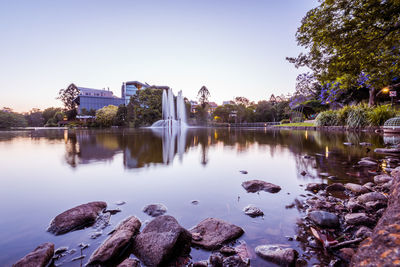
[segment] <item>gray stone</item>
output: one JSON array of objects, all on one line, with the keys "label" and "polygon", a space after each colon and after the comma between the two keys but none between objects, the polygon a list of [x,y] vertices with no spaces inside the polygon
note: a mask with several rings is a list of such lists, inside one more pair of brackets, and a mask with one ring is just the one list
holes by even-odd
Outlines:
[{"label": "gray stone", "polygon": [[345,188],[343,184],[341,183],[334,183],[330,185],[326,188],[327,193],[328,192],[343,191],[345,190]]},{"label": "gray stone", "polygon": [[234,255],[236,256],[230,256],[223,259],[222,267],[245,267],[249,265],[243,261],[238,255]]},{"label": "gray stone", "polygon": [[375,201],[379,200],[384,201],[386,202],[387,200],[386,196],[380,193],[376,192],[371,192],[369,193],[363,194],[358,197],[357,200],[362,203],[370,202],[371,201]]},{"label": "gray stone", "polygon": [[374,182],[377,184],[382,184],[387,182],[392,181],[393,178],[390,176],[386,174],[381,174],[383,175],[378,175],[374,177]]},{"label": "gray stone", "polygon": [[346,183],[345,186],[345,188],[357,194],[361,194],[368,193],[370,190],[364,186],[358,184],[350,183]]},{"label": "gray stone", "polygon": [[233,248],[228,246],[224,246],[219,250],[221,254],[228,255],[232,255],[236,254],[236,250]]},{"label": "gray stone", "polygon": [[264,191],[272,193],[276,193],[280,191],[281,189],[281,187],[277,185],[263,181],[259,180],[250,180],[242,183],[243,188],[248,192],[255,193],[255,192]]},{"label": "gray stone", "polygon": [[52,243],[44,243],[39,246],[33,251],[28,254],[13,265],[13,267],[44,267],[48,265],[52,258],[54,253],[54,244]]},{"label": "gray stone", "polygon": [[326,188],[327,186],[326,184],[318,183],[309,183],[308,185],[307,183],[306,190],[309,191],[313,192],[315,193]]},{"label": "gray stone", "polygon": [[65,246],[61,247],[60,247],[55,250],[54,254],[60,254],[65,252],[68,251],[69,248]]},{"label": "gray stone", "polygon": [[354,198],[350,198],[348,202],[346,203],[346,207],[348,210],[353,212],[358,211],[364,209],[364,206],[360,205],[360,203]]},{"label": "gray stone", "polygon": [[126,250],[129,246],[133,237],[139,232],[141,225],[140,220],[133,216],[130,216],[122,221],[115,229],[111,235],[103,242],[99,248],[94,251],[89,260],[89,265],[96,265],[94,264],[104,265],[108,264],[118,259]]},{"label": "gray stone", "polygon": [[218,255],[213,254],[211,255],[210,255],[209,259],[210,267],[222,267],[222,263],[223,261],[222,257]]},{"label": "gray stone", "polygon": [[400,149],[398,148],[377,148],[373,151],[376,153],[386,154],[395,153],[400,153]]},{"label": "gray stone", "polygon": [[128,258],[126,259],[121,263],[116,267],[140,267],[140,262],[136,259]]},{"label": "gray stone", "polygon": [[370,225],[374,224],[374,220],[368,216],[364,213],[353,213],[345,215],[345,220],[347,224],[354,225]]},{"label": "gray stone", "polygon": [[262,246],[257,246],[255,249],[256,254],[262,258],[280,265],[283,266],[290,266],[295,264],[296,259],[298,255],[297,251],[291,248],[282,248],[281,246],[277,245],[260,245]]},{"label": "gray stone", "polygon": [[188,231],[181,226],[179,224],[173,216],[163,215],[155,218],[148,224],[146,226],[141,233],[136,236],[134,240],[133,253],[147,266],[164,266],[172,259],[181,255],[186,254],[190,251],[191,235]]},{"label": "gray stone", "polygon": [[47,230],[52,233],[58,235],[83,228],[94,224],[97,218],[99,213],[107,207],[107,203],[98,201],[100,202],[92,202],[85,204],[83,204],[68,210],[58,215],[51,221],[50,225]]},{"label": "gray stone", "polygon": [[374,166],[378,165],[378,163],[374,161],[370,160],[365,160],[367,159],[363,160],[362,160],[358,162],[358,165],[365,166]]},{"label": "gray stone", "polygon": [[370,236],[372,232],[373,231],[369,228],[365,226],[360,227],[356,232],[355,235],[357,238],[366,238]]},{"label": "gray stone", "polygon": [[367,183],[363,185],[363,186],[370,190],[371,191],[373,191],[373,189],[375,185],[374,183],[370,182]]},{"label": "gray stone", "polygon": [[165,205],[157,203],[158,204],[152,204],[148,205],[143,208],[143,212],[144,212],[150,216],[155,217],[165,214],[167,211],[167,209]]},{"label": "gray stone", "polygon": [[237,226],[222,220],[214,218],[207,218],[191,229],[189,230],[193,234],[198,234],[201,236],[201,240],[192,240],[193,244],[204,248],[208,250],[212,250],[217,249],[223,245],[224,243],[235,239],[239,237],[244,233],[243,229]]},{"label": "gray stone", "polygon": [[313,222],[321,227],[334,228],[338,226],[339,226],[339,219],[337,215],[336,214],[324,211],[313,211],[309,213],[308,216]]},{"label": "gray stone", "polygon": [[262,210],[255,206],[250,204],[250,205],[247,206],[242,210],[246,213],[244,214],[251,216],[249,217],[254,217],[263,216],[264,214]]},{"label": "gray stone", "polygon": [[208,267],[208,262],[203,260],[204,261],[199,261],[194,263],[193,266],[194,267]]},{"label": "gray stone", "polygon": [[366,208],[372,211],[374,211],[378,210],[382,208],[386,208],[387,207],[387,203],[383,201],[378,200],[376,201],[372,201],[365,203]]}]

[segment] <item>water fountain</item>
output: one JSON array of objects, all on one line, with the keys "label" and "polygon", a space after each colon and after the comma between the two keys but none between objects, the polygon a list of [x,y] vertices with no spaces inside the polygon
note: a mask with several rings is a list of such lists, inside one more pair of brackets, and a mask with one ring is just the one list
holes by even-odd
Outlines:
[{"label": "water fountain", "polygon": [[158,122],[153,123],[152,128],[170,128],[168,129],[177,128],[182,128],[187,126],[186,121],[186,110],[185,105],[182,94],[182,91],[179,91],[176,101],[176,109],[175,106],[174,96],[171,88],[166,90],[163,90],[162,99],[162,120],[156,121]]}]

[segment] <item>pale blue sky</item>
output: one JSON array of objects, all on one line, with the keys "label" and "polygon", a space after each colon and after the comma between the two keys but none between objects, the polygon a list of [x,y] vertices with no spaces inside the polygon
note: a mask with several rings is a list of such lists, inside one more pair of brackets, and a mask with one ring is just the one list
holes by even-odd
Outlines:
[{"label": "pale blue sky", "polygon": [[169,0],[151,1],[102,1],[98,0],[0,1],[0,107],[7,106],[19,111],[27,111],[34,107],[43,108],[62,105],[55,98],[59,89],[73,83],[83,87],[100,88],[108,87],[119,97],[122,81],[133,80],[172,87],[175,93],[180,89],[188,99],[196,99],[197,92],[203,84],[210,89],[211,99],[219,104],[236,96],[243,96],[255,101],[266,99],[272,94],[290,93],[294,91],[296,75],[303,70],[297,70],[285,60],[285,56],[295,56],[301,51],[295,40],[295,32],[306,12],[317,4],[314,0],[286,0],[196,1],[192,0],[180,1]]}]

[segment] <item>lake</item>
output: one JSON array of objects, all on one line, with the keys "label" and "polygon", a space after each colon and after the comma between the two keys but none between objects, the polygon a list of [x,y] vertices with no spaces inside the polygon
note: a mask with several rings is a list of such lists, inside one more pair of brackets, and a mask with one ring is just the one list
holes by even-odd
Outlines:
[{"label": "lake", "polygon": [[[300,131],[258,129],[196,128],[178,132],[164,132],[159,130],[145,129],[67,130],[0,131],[0,199],[4,206],[0,221],[0,265],[9,266],[44,242],[53,242],[56,248],[65,246],[78,251],[55,262],[64,266],[79,266],[86,263],[91,254],[105,239],[108,234],[122,219],[134,214],[144,223],[153,218],[141,211],[146,204],[161,203],[168,208],[167,214],[174,216],[181,225],[188,229],[207,217],[219,218],[242,227],[246,233],[234,244],[245,243],[253,253],[256,246],[266,244],[283,244],[292,247],[309,260],[309,264],[329,262],[329,258],[322,252],[305,247],[301,240],[289,241],[290,237],[295,237],[301,230],[297,221],[306,215],[291,205],[296,199],[302,199],[308,193],[303,189],[307,183],[314,182],[332,183],[331,179],[320,175],[326,173],[335,177],[334,182],[350,182],[363,184],[372,180],[373,172],[353,167],[363,156],[380,157],[372,152],[375,147],[381,147],[390,139],[377,134],[355,133],[334,133],[311,131]],[[92,227],[58,236],[45,232],[49,222],[58,214],[77,205],[98,200],[107,202],[109,208],[121,208],[121,212],[111,216],[111,223],[96,240],[89,238],[93,231]],[[245,180],[259,179],[281,186],[283,190],[274,194],[265,192],[247,193],[241,185]],[[264,211],[264,217],[252,218],[244,214],[243,207],[253,203]],[[204,250],[192,248],[192,261],[207,260],[210,253]],[[276,266],[253,255],[251,266]],[[82,242],[91,245],[81,252],[87,257],[81,261],[70,261],[81,254],[78,244]],[[367,148],[357,144],[367,141],[373,145]],[[125,205],[115,205],[119,201],[126,201]],[[346,146],[346,141],[357,145]],[[243,169],[249,174],[241,174]],[[378,168],[385,168],[384,163]]]}]

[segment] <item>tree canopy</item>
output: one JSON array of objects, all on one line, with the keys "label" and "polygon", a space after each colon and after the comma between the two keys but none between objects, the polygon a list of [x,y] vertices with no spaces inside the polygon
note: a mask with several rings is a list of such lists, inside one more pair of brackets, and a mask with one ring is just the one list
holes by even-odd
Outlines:
[{"label": "tree canopy", "polygon": [[330,87],[336,87],[341,90],[352,87],[363,88],[368,88],[370,92],[369,104],[374,106],[377,91],[385,86],[392,84],[399,74],[400,45],[400,1],[396,0],[381,1],[377,0],[320,0],[320,6],[310,10],[302,20],[302,23],[296,34],[298,44],[306,48],[308,52],[299,54],[296,58],[286,58],[298,67],[305,66],[311,69],[323,86]]},{"label": "tree canopy", "polygon": [[209,96],[210,98],[210,93],[206,86],[202,86],[198,92],[198,96],[200,104],[201,105],[204,110],[208,102]]},{"label": "tree canopy", "polygon": [[78,88],[73,83],[68,86],[68,87],[64,89],[60,89],[57,99],[60,99],[63,103],[65,107],[67,110],[71,110],[76,109],[76,103],[74,102],[75,98],[79,95],[80,92]]}]

